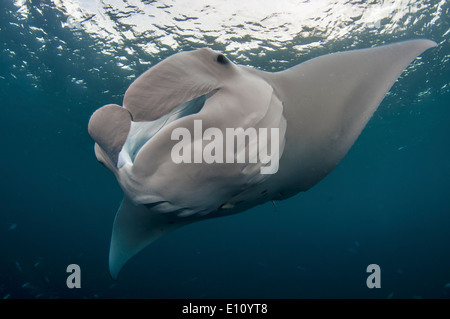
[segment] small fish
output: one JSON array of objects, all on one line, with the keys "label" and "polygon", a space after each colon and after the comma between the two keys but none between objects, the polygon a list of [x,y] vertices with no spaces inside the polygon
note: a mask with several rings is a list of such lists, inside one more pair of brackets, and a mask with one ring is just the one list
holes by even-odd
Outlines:
[{"label": "small fish", "polygon": [[392,299],[394,295],[394,292],[392,292],[385,298],[390,299]]},{"label": "small fish", "polygon": [[450,283],[446,283],[443,288],[443,291],[444,295],[448,297],[449,295],[450,297]]},{"label": "small fish", "polygon": [[50,283],[50,281],[48,277],[46,276],[44,276],[44,280],[48,283]]},{"label": "small fish", "polygon": [[110,285],[109,284],[108,288],[111,289],[115,288],[117,285],[118,284],[114,283]]},{"label": "small fish", "polygon": [[9,293],[7,294],[3,297],[3,299],[7,299],[11,296]]},{"label": "small fish", "polygon": [[17,269],[21,272],[23,272],[23,270],[18,261],[15,261],[15,265]]},{"label": "small fish", "polygon": [[269,267],[267,263],[262,262],[258,262],[257,265],[263,268],[268,268]]},{"label": "small fish", "polygon": [[398,151],[400,151],[404,149],[406,147],[402,146],[398,148]]},{"label": "small fish", "polygon": [[274,200],[272,200],[272,203],[276,213],[277,211],[278,213],[278,208]]},{"label": "small fish", "polygon": [[27,282],[25,283],[20,287],[24,288],[28,287],[30,284],[30,282]]},{"label": "small fish", "polygon": [[17,228],[17,224],[11,223],[8,229],[11,231],[12,230],[16,229]]},{"label": "small fish", "polygon": [[40,262],[40,260],[36,262],[33,266],[35,269],[38,265],[39,267]]},{"label": "small fish", "polygon": [[190,284],[198,280],[200,278],[196,277],[192,277],[192,278],[186,280],[182,282],[181,281],[181,285],[182,285]]}]

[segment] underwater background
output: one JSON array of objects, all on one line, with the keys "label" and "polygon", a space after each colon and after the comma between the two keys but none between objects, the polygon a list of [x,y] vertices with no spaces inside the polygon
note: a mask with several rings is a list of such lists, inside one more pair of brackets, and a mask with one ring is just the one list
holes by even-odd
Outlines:
[{"label": "underwater background", "polygon": [[[0,160],[0,298],[450,298],[450,14],[448,1],[339,1],[241,1],[42,0],[0,0],[0,94],[1,100],[0,133],[2,144]],[[317,56],[338,51],[370,47],[419,37],[437,41],[438,47],[429,49],[413,62],[394,85],[350,151],[338,167],[316,186],[287,200],[261,205],[241,214],[196,223],[180,229],[156,241],[127,263],[115,282],[108,273],[109,244],[114,217],[122,198],[122,192],[113,174],[97,162],[87,128],[89,117],[97,108],[110,103],[122,104],[123,94],[134,79],[159,61],[179,51],[208,47],[223,52],[235,63],[253,66],[268,71],[280,71]],[[78,264],[81,269],[81,289],[69,289],[66,285],[68,264]],[[366,266],[375,263],[381,267],[381,288],[368,289]]]}]

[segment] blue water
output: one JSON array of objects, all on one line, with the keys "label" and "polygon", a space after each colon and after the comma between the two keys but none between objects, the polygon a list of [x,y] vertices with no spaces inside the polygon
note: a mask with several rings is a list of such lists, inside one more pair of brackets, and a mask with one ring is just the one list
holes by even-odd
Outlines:
[{"label": "blue water", "polygon": [[[332,4],[323,19],[332,16],[334,24],[315,28],[299,19],[300,29],[288,18],[297,14],[294,8],[287,7],[282,13],[272,15],[283,28],[268,28],[262,15],[247,16],[232,1],[216,10],[212,1],[208,10],[232,24],[217,30],[200,11],[183,15],[184,1],[119,1],[111,1],[96,11],[92,7],[96,1],[20,1],[1,0],[0,5],[0,78],[2,151],[0,163],[0,298],[445,298],[450,298],[450,204],[450,87],[449,2],[411,1],[406,8],[393,2],[395,16],[381,16],[379,29],[368,27],[359,13],[349,18],[339,2]],[[161,238],[132,259],[124,268],[116,282],[108,274],[109,243],[114,216],[123,196],[113,175],[96,161],[87,128],[89,118],[93,111],[105,104],[122,102],[123,94],[134,78],[159,61],[176,52],[207,46],[224,52],[235,63],[251,65],[268,71],[281,70],[320,55],[343,50],[368,47],[414,38],[429,38],[440,45],[426,52],[407,69],[386,97],[353,147],[338,167],[311,190],[274,205],[269,203],[240,214],[193,224]],[[66,266],[75,263],[81,267],[81,289],[67,289]],[[373,263],[381,266],[381,289],[368,289],[366,267]],[[140,12],[151,12],[158,22],[146,25],[149,33],[127,20]],[[345,2],[357,11],[378,12],[368,4]],[[192,19],[197,29],[182,28]],[[311,19],[315,18],[322,10],[312,10]],[[97,17],[109,20],[103,28]],[[257,38],[269,29],[276,33]]]}]

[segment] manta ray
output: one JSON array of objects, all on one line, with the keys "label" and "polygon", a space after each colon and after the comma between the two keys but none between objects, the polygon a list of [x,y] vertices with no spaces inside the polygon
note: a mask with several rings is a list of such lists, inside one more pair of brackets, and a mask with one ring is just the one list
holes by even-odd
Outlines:
[{"label": "manta ray", "polygon": [[[89,120],[88,131],[95,143],[94,149],[97,160],[113,172],[124,193],[124,197],[115,217],[110,245],[109,268],[111,276],[115,279],[126,262],[157,238],[182,226],[206,219],[239,213],[266,202],[286,199],[311,188],[335,168],[347,153],[391,87],[403,71],[418,55],[437,44],[430,40],[418,39],[370,48],[334,53],[317,57],[280,72],[267,72],[247,66],[234,64],[223,54],[207,48],[177,53],[156,64],[136,79],[125,92],[122,106],[111,104],[103,106],[94,112]],[[261,161],[227,162],[175,162],[171,155],[179,140],[173,138],[173,132],[178,128],[194,134],[194,123],[199,121],[205,131],[209,128],[225,132],[229,128],[260,128],[277,129],[278,136],[258,134],[260,145],[278,145],[279,164],[274,174],[261,174],[261,168],[268,164]],[[217,136],[210,133],[198,149],[198,139],[182,141],[186,150],[191,150],[193,156],[207,148]],[[251,152],[251,142],[245,142],[243,150]]]}]

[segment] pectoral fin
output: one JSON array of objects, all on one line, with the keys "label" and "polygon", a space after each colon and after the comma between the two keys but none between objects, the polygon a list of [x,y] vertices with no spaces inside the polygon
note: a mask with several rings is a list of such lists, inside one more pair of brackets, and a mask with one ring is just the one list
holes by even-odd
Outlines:
[{"label": "pectoral fin", "polygon": [[124,196],[122,203],[115,217],[113,228],[110,249],[109,262],[110,274],[115,280],[124,264],[131,258],[148,245],[163,235],[180,227],[186,223],[173,220],[170,214],[166,214],[152,210],[152,205],[134,205],[131,200]]},{"label": "pectoral fin", "polygon": [[[436,46],[435,42],[428,40],[412,40],[373,48],[334,53],[314,58],[282,72],[272,73],[256,71],[271,84],[284,106],[284,114],[287,121],[286,139],[288,143],[283,157],[284,163],[283,179],[287,188],[305,191],[317,183],[337,165],[349,150],[391,87],[403,71],[416,57],[429,48]],[[303,177],[298,180],[292,180],[292,175]]]}]

